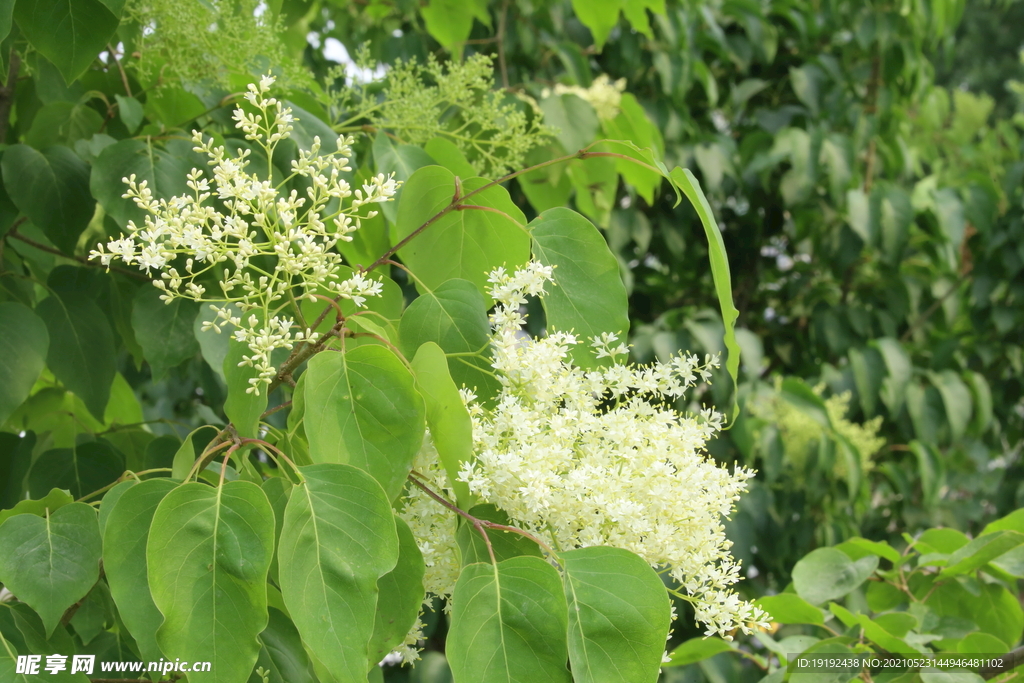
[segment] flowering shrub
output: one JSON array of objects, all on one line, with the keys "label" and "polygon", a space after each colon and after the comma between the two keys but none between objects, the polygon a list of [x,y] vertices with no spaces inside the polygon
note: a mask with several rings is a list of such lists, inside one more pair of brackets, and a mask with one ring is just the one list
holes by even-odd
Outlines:
[{"label": "flowering shrub", "polygon": [[[231,337],[218,356],[229,394],[223,410],[232,422],[206,443],[188,439],[169,463],[100,489],[108,532],[101,540],[94,511],[83,502],[60,501],[51,521],[75,528],[76,544],[52,543],[52,529],[23,514],[0,527],[0,544],[27,542],[39,552],[0,561],[0,581],[38,614],[47,630],[99,580],[93,571],[102,556],[106,585],[143,657],[209,659],[219,681],[245,682],[279,629],[298,634],[306,660],[320,678],[359,682],[389,651],[413,662],[423,637],[424,606],[442,597],[452,620],[447,654],[457,681],[568,680],[567,660],[577,680],[606,680],[613,671],[633,671],[625,681],[656,677],[674,615],[669,594],[689,602],[709,635],[767,627],[768,615],[733,592],[740,575],[722,525],[754,472],[718,466],[704,449],[724,421],[712,408],[684,416],[672,407],[698,381],[707,381],[718,359],[684,356],[642,367],[625,363],[626,297],[615,261],[594,224],[573,210],[553,209],[527,224],[500,182],[463,176],[429,164],[399,183],[394,173],[364,173],[354,181],[355,139],[343,133],[326,154],[319,136],[292,154],[287,177],[274,168],[300,120],[271,90],[270,76],[249,87],[233,118],[241,137],[228,146],[195,131],[191,144],[209,163],[186,174],[187,195],[158,196],[147,180],[128,173],[125,194],[145,216],[90,254],[102,267],[137,266],[159,291],[155,320],[167,309],[173,330],[182,307],[202,303],[211,312],[194,325],[208,352],[225,330]],[[402,192],[388,245],[373,263],[353,269],[344,252],[379,215],[373,206],[395,200]],[[691,176],[678,169],[669,174],[650,151],[619,145],[631,154],[585,149],[540,165],[607,156],[663,175],[697,204],[703,199]],[[542,298],[549,332],[536,340],[524,331],[526,297]],[[383,265],[406,277],[419,294],[407,307]],[[144,570],[124,548],[144,548]],[[267,398],[281,387],[286,399],[271,409]],[[267,418],[290,407],[285,424]],[[625,651],[611,661],[596,651]],[[77,568],[58,578],[53,566]],[[718,230],[706,212],[709,237]]]}]

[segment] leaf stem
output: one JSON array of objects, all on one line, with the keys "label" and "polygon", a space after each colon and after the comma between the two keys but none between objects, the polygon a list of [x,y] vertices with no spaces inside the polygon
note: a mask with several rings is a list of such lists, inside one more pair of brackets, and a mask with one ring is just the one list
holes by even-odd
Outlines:
[{"label": "leaf stem", "polygon": [[300,482],[305,480],[297,465],[291,459],[275,446],[264,440],[253,438],[243,438],[239,442],[244,445],[250,444],[259,446],[259,447],[269,451],[273,451],[272,457],[279,457],[285,461],[294,471]]}]

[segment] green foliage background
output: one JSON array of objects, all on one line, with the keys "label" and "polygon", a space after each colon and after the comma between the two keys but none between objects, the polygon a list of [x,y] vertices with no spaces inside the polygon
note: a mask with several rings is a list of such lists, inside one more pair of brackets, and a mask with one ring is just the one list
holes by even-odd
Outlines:
[{"label": "green foliage background", "polygon": [[[212,435],[193,431],[235,417],[221,349],[193,331],[204,313],[187,302],[164,308],[137,272],[93,269],[84,258],[94,243],[117,235],[138,212],[122,195],[121,177],[137,172],[163,197],[185,192],[184,173],[199,163],[187,136],[193,128],[231,138],[231,113],[245,84],[269,69],[301,118],[297,139],[358,132],[358,173],[393,172],[402,180],[435,161],[461,177],[498,175],[575,151],[601,138],[628,139],[671,167],[692,169],[720,226],[731,269],[740,365],[737,385],[723,372],[696,401],[737,409],[734,426],[710,445],[715,459],[757,467],[759,475],[726,528],[748,572],[741,590],[764,600],[784,630],[731,644],[701,639],[684,605],[670,647],[682,643],[665,680],[758,680],[798,646],[787,638],[821,637],[825,613],[833,639],[856,636],[890,651],[932,641],[951,651],[996,652],[1020,641],[1019,585],[1024,423],[1024,146],[1023,3],[1011,1],[907,0],[892,2],[765,0],[511,0],[188,2],[154,0],[0,0],[0,172],[0,508],[82,515],[81,498],[134,471],[173,466],[184,447],[194,459]],[[588,159],[532,172],[506,184],[512,201],[528,221],[553,206],[573,206],[602,230],[628,294],[629,334],[634,360],[666,359],[678,351],[725,353],[729,340],[702,217],[655,175],[609,159]],[[70,623],[82,647],[127,649],[111,601],[92,592]],[[392,206],[343,252],[349,263],[366,265],[415,228]],[[446,681],[445,616],[435,615],[423,660],[415,670],[388,668],[387,680]],[[576,94],[556,94],[556,85],[588,89],[602,75],[626,81],[618,114],[606,119]],[[989,595],[1005,617],[989,622],[966,595]],[[859,580],[834,590],[816,586],[816,576],[845,571]],[[416,290],[395,268],[397,312]],[[340,43],[362,63],[342,69],[332,59]],[[418,345],[404,326],[396,339],[410,358]],[[67,614],[38,612],[47,633]],[[292,428],[282,411],[267,421],[286,434]],[[389,67],[368,84],[356,72],[372,73],[377,61]],[[483,276],[468,272],[436,274],[436,281]],[[535,332],[546,324],[540,307],[529,318]],[[418,256],[410,249],[398,253],[411,266]],[[612,315],[600,329],[627,325]],[[853,640],[815,645],[850,649]],[[878,616],[911,613],[912,622]]]}]

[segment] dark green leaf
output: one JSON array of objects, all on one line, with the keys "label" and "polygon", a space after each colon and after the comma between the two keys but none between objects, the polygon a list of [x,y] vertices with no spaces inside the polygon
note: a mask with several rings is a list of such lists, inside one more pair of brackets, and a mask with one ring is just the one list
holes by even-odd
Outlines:
[{"label": "dark green leaf", "polygon": [[0,527],[0,545],[5,551],[0,557],[0,582],[37,612],[42,620],[49,638],[68,608],[86,595],[99,578],[99,566],[101,547],[96,511],[85,503],[73,503],[59,508],[46,518],[28,514],[17,515],[6,520]]},{"label": "dark green leaf", "polygon": [[28,476],[29,494],[36,498],[44,495],[54,487],[69,490],[74,497],[80,498],[116,481],[125,470],[124,457],[103,441],[84,442],[72,448],[51,449],[41,454],[34,462]]},{"label": "dark green leaf", "polygon": [[95,302],[85,295],[66,293],[61,297],[51,296],[41,302],[35,310],[47,327],[50,342],[47,354],[47,366],[64,386],[81,398],[92,414],[102,421],[115,373],[115,353],[113,333],[105,315]]},{"label": "dark green leaf", "polygon": [[100,114],[85,104],[61,101],[49,103],[39,110],[32,121],[32,126],[22,139],[25,143],[40,150],[59,144],[75,149],[78,140],[89,139],[101,130],[104,122]]},{"label": "dark green leaf", "polygon": [[128,96],[122,96],[115,93],[115,98],[118,105],[119,116],[130,134],[139,128],[144,117],[144,113],[142,105],[136,98]]},{"label": "dark green leaf", "polygon": [[279,575],[278,552],[284,520],[285,509],[293,487],[292,482],[281,476],[277,476],[266,479],[261,486],[269,501],[274,512],[275,520],[275,551],[270,570],[270,576],[277,584]]},{"label": "dark green leaf", "polygon": [[96,58],[113,36],[119,24],[119,17],[107,2],[99,0],[35,0],[31,2],[17,2],[14,15],[18,26],[34,47],[59,69],[65,80],[69,84],[80,76]]},{"label": "dark green leaf", "polygon": [[131,219],[141,226],[145,214],[131,199],[122,197],[127,187],[122,179],[135,175],[140,185],[144,180],[156,199],[165,199],[189,192],[186,182],[186,174],[194,167],[205,168],[205,164],[191,149],[192,145],[183,141],[170,141],[165,148],[155,147],[151,141],[125,139],[105,148],[97,158],[92,168],[89,184],[92,194],[123,229]]},{"label": "dark green leaf", "polygon": [[[314,679],[311,674],[309,660],[303,648],[299,634],[291,620],[279,610],[272,607],[268,609],[269,617],[267,628],[260,634],[259,639],[263,647],[260,654],[258,665],[263,666],[271,671],[271,681],[278,683],[313,683]],[[268,660],[264,664],[264,657]]]},{"label": "dark green leaf", "polygon": [[[89,191],[89,168],[71,149],[61,146],[51,147],[41,152],[26,145],[18,144],[5,149],[0,163],[6,191],[17,208],[42,230],[55,246],[66,254],[72,255],[80,235],[93,217],[95,203]],[[49,0],[42,0],[41,4],[47,4]],[[83,0],[90,3],[96,0]]]},{"label": "dark green leaf", "polygon": [[35,382],[44,366],[49,344],[49,337],[45,324],[32,310],[21,304],[13,302],[2,302],[0,306],[0,424],[4,423],[7,419],[28,397]]},{"label": "dark green leaf", "polygon": [[193,331],[193,324],[201,306],[197,303],[178,297],[168,304],[161,300],[162,291],[154,287],[143,287],[137,292],[132,309],[132,325],[137,341],[142,347],[145,359],[151,364],[153,381],[160,381],[171,368],[192,357],[200,350]]}]

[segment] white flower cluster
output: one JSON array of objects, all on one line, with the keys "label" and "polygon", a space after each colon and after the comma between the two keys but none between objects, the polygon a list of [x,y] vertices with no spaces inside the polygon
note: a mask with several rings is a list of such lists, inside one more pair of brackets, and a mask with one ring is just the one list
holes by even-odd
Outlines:
[{"label": "white flower cluster", "polygon": [[[135,175],[123,179],[129,188],[123,196],[131,199],[147,213],[143,226],[128,222],[128,235],[99,246],[89,255],[108,267],[115,258],[143,269],[161,271],[153,284],[165,292],[161,297],[167,304],[179,297],[210,303],[218,316],[203,327],[220,332],[226,323],[235,327],[234,338],[248,345],[251,352],[241,363],[258,369],[258,376],[251,379],[248,392],[259,394],[262,386],[271,383],[276,373],[270,359],[272,351],[309,340],[313,331],[303,328],[284,310],[300,298],[320,292],[348,299],[362,307],[366,297],[379,295],[382,284],[359,273],[342,281],[337,274],[342,257],[333,249],[339,240],[350,241],[362,218],[376,216],[376,211],[359,211],[363,205],[391,201],[400,185],[392,176],[377,175],[355,190],[342,175],[350,173],[352,137],[339,137],[336,152],[321,155],[319,138],[292,163],[291,175],[274,183],[271,163],[276,145],[290,136],[295,119],[290,108],[268,94],[275,78],[265,75],[258,84],[250,84],[244,96],[254,111],[234,110],[236,126],[263,151],[268,163],[267,179],[248,171],[251,149],[232,155],[194,131],[195,150],[209,156],[213,183],[197,168],[187,175],[191,194],[156,200],[146,180],[138,182]],[[284,195],[283,186],[300,175],[310,181],[303,198],[296,189]],[[206,281],[221,290],[207,295]]]},{"label": "white flower cluster", "polygon": [[[475,461],[464,465],[459,476],[481,500],[499,506],[517,524],[559,549],[606,545],[628,549],[669,574],[686,589],[684,594],[710,635],[767,626],[767,614],[739,598],[731,588],[740,578],[738,565],[731,556],[721,519],[731,513],[753,470],[722,468],[704,452],[705,443],[721,426],[721,415],[707,409],[697,417],[680,415],[670,405],[700,378],[707,380],[716,359],[688,356],[646,366],[613,365],[588,371],[570,364],[569,349],[580,341],[572,334],[557,332],[540,339],[523,338],[521,309],[527,295],[542,295],[552,269],[534,263],[510,275],[499,269],[491,274],[491,294],[498,303],[492,316],[493,366],[502,386],[494,409],[486,409],[469,394],[467,402],[473,422]],[[442,510],[429,511],[419,492],[411,494],[404,517],[415,525],[422,546],[433,552],[428,568],[429,589],[445,595],[454,579],[453,563],[436,552],[448,549],[455,521],[436,517]],[[592,341],[597,356],[618,357],[628,352],[613,333]],[[442,490],[443,473],[436,463],[422,468]]]},{"label": "white flower cluster", "polygon": [[[595,110],[599,118],[606,120],[614,119],[618,115],[621,98],[626,86],[626,78],[621,78],[613,82],[607,74],[601,74],[595,78],[587,89],[577,85],[568,86],[561,84],[556,84],[554,88],[554,95],[571,94],[576,95],[590,104]],[[547,88],[542,94],[545,98],[548,94]]]}]

